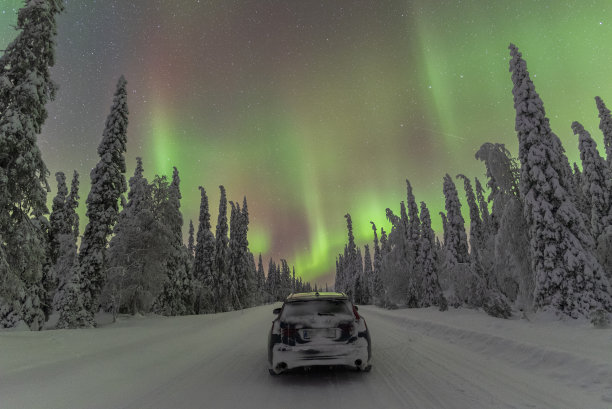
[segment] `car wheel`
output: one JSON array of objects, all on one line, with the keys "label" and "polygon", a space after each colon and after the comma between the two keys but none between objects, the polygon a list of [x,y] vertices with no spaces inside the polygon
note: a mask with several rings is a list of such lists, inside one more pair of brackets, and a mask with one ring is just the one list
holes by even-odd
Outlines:
[{"label": "car wheel", "polygon": [[270,375],[276,377],[280,375],[281,374],[277,373],[272,369],[268,369]]},{"label": "car wheel", "polygon": [[370,365],[366,366],[363,370],[365,372],[370,372],[372,368],[372,365]]}]

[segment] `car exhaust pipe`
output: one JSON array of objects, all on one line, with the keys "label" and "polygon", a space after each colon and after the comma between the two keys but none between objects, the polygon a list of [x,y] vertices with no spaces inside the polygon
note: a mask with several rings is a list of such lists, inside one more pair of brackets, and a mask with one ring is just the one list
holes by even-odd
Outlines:
[{"label": "car exhaust pipe", "polygon": [[276,372],[279,373],[280,373],[286,370],[287,368],[287,364],[285,362],[282,362],[278,363],[275,369]]},{"label": "car exhaust pipe", "polygon": [[355,362],[355,366],[361,368],[362,364],[362,360],[361,359],[357,359]]}]

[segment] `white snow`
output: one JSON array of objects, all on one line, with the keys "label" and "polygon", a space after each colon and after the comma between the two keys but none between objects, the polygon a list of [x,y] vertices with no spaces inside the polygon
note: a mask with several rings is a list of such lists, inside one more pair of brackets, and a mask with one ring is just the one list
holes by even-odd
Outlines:
[{"label": "white snow", "polygon": [[359,311],[367,320],[373,343],[373,369],[369,374],[342,369],[330,370],[295,371],[276,377],[268,376],[266,343],[274,305],[240,311],[210,315],[167,318],[157,316],[121,318],[117,323],[84,330],[0,331],[0,408],[283,408],[556,408],[612,408],[612,329],[596,329],[584,320],[559,321],[556,317],[541,315],[527,319],[500,320],[476,311],[462,309],[440,312],[433,308],[390,311],[361,305]]}]

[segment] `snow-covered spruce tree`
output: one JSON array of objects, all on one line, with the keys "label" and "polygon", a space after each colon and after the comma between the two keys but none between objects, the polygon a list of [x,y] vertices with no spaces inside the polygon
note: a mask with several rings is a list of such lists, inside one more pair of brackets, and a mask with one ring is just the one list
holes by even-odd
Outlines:
[{"label": "snow-covered spruce tree", "polygon": [[354,290],[354,303],[357,304],[363,304],[363,292],[364,288],[363,277],[362,277],[358,275],[355,279]]},{"label": "snow-covered spruce tree", "polygon": [[291,271],[286,260],[281,258],[281,264],[279,273],[280,281],[281,292],[280,297],[280,301],[284,300],[291,292]]},{"label": "snow-covered spruce tree", "polygon": [[381,226],[380,248],[381,254],[383,258],[390,252],[390,246],[387,233]]},{"label": "snow-covered spruce tree", "polygon": [[540,308],[549,308],[572,317],[588,316],[591,311],[602,307],[608,310],[612,310],[608,281],[602,268],[593,254],[594,242],[571,196],[571,172],[559,140],[552,131],[541,100],[529,76],[526,64],[516,46],[510,43],[510,70],[512,74],[514,105],[516,112],[516,129],[519,142],[519,158],[521,162],[520,192],[523,199],[524,213],[530,228],[530,249],[535,280],[535,305]]},{"label": "snow-covered spruce tree", "polygon": [[419,307],[427,307],[433,305],[439,306],[442,311],[446,309],[446,301],[442,293],[441,287],[438,278],[438,273],[435,258],[435,235],[431,225],[431,221],[430,214],[425,202],[421,202],[421,207],[420,222],[421,220],[419,243],[416,263],[422,274],[423,278],[422,286],[423,290],[419,303]]},{"label": "snow-covered spruce tree", "polygon": [[441,216],[443,231],[443,239],[444,247],[445,247],[448,240],[449,229],[448,224],[448,220],[445,213],[441,211],[439,214]]},{"label": "snow-covered spruce tree", "polygon": [[356,274],[355,279],[354,294],[355,302],[360,304],[364,304],[364,300],[366,296],[366,291],[365,278],[363,272],[363,268],[361,250],[358,246],[357,250],[357,254],[355,260]]},{"label": "snow-covered spruce tree", "polygon": [[[68,280],[64,285],[60,294],[56,299],[56,303],[59,314],[59,318],[55,328],[61,329],[76,328],[93,328],[95,324],[92,316],[86,309],[84,305],[85,301],[83,292],[81,290],[81,279],[79,274],[80,270],[76,256],[76,244],[74,247],[74,265]],[[61,243],[70,244],[66,240]]]},{"label": "snow-covered spruce tree", "polygon": [[216,303],[215,293],[214,291],[216,284],[216,275],[213,270],[215,257],[215,238],[211,230],[209,207],[207,194],[204,188],[200,185],[201,198],[199,216],[199,221],[197,235],[197,241],[195,249],[195,256],[193,266],[193,274],[196,285],[196,296],[195,313],[201,313],[214,312]]},{"label": "snow-covered spruce tree", "polygon": [[[63,240],[62,235],[69,235],[72,239],[72,225],[66,204],[68,193],[65,175],[63,172],[56,172],[55,176],[57,183],[57,193],[52,202],[52,210],[49,218],[48,241],[48,250],[47,265],[43,270],[43,274],[42,283],[45,290],[45,297],[42,301],[42,307],[47,321],[53,308],[52,301],[58,286],[58,273],[55,267],[60,255],[60,240]],[[64,250],[69,250],[65,246]],[[68,269],[72,268],[71,264]]]},{"label": "snow-covered spruce tree", "polygon": [[[344,216],[346,220],[348,236],[348,241],[346,249],[345,266],[343,274],[344,281],[342,290],[348,295],[349,299],[354,300],[354,285],[358,274],[357,265],[357,249],[354,237],[351,217],[348,213]],[[360,259],[358,263],[361,263]]]},{"label": "snow-covered spruce tree", "polygon": [[465,223],[461,211],[461,206],[455,184],[447,173],[444,178],[443,191],[445,198],[445,204],[448,233],[445,239],[445,244],[448,254],[448,261],[450,268],[459,263],[469,263],[468,243],[465,228]]},{"label": "snow-covered spruce tree", "polygon": [[118,81],[110,113],[107,118],[102,140],[98,148],[99,161],[91,171],[91,188],[86,201],[87,209],[86,215],[89,219],[82,238],[79,253],[79,265],[82,291],[84,292],[85,307],[92,317],[98,310],[99,302],[98,298],[105,284],[106,256],[107,241],[117,220],[119,211],[119,204],[123,202],[127,186],[124,174],[126,170],[125,158],[128,115],[126,81],[122,75]]},{"label": "snow-covered spruce tree", "polygon": [[71,215],[71,219],[72,233],[76,242],[79,237],[79,216],[76,211],[78,207],[80,198],[79,193],[79,174],[75,169],[73,172],[73,177],[71,182],[71,186],[69,195],[66,200],[66,205]]},{"label": "snow-covered spruce tree", "polygon": [[409,219],[409,226],[408,231],[411,242],[417,243],[419,240],[420,225],[419,214],[418,206],[416,202],[412,187],[408,179],[406,180],[407,190],[407,207]]},{"label": "snow-covered spruce tree", "polygon": [[278,277],[276,265],[272,258],[270,258],[268,266],[268,271],[266,285],[270,297],[269,301],[274,302],[278,301],[278,289],[280,285],[280,277]]},{"label": "snow-covered spruce tree", "polygon": [[361,303],[367,304],[371,304],[373,296],[373,288],[374,276],[371,256],[369,246],[367,243],[364,247],[364,280],[363,278],[364,286],[364,299]]},{"label": "snow-covered spruce tree", "polygon": [[249,265],[250,279],[248,284],[249,286],[249,295],[248,300],[249,302],[249,306],[256,306],[261,304],[259,295],[258,290],[260,288],[258,285],[257,267],[255,259],[255,255],[249,250],[247,252],[248,263]]},{"label": "snow-covered spruce tree", "polygon": [[478,205],[482,222],[483,228],[484,233],[485,231],[485,237],[492,233],[491,225],[490,214],[487,201],[484,195],[485,192],[478,178],[475,176],[475,185],[476,197],[478,201]]},{"label": "snow-covered spruce tree", "polygon": [[475,281],[472,287],[472,300],[480,304],[480,299],[483,300],[487,289],[492,290],[496,287],[489,282],[492,281],[489,276],[493,269],[494,258],[493,257],[494,247],[490,246],[491,242],[488,238],[482,221],[480,215],[479,207],[476,201],[476,197],[473,190],[470,179],[464,175],[460,174],[456,177],[464,180],[464,188],[469,209],[470,221],[470,251],[472,270],[475,275],[473,278]]},{"label": "snow-covered spruce tree", "polygon": [[471,251],[472,259],[480,263],[481,261],[480,254],[484,248],[485,234],[483,224],[481,219],[478,205],[476,201],[476,197],[469,178],[462,174],[458,174],[456,177],[463,180],[464,184],[464,188],[468,205],[470,218],[470,236],[469,241]]},{"label": "snow-covered spruce tree", "polygon": [[74,263],[76,255],[76,244],[78,237],[78,217],[76,210],[78,203],[78,174],[75,170],[72,182],[70,195],[67,188],[64,172],[56,172],[56,177],[58,188],[52,204],[52,212],[50,216],[48,236],[49,241],[47,266],[43,273],[43,284],[46,296],[43,304],[46,320],[57,304],[54,300],[62,297],[62,294],[56,295],[62,292],[67,282],[72,279]]},{"label": "snow-covered spruce tree", "polygon": [[574,134],[579,136],[579,147],[583,170],[581,180],[581,186],[583,194],[587,199],[589,206],[589,214],[588,223],[590,227],[591,233],[596,241],[602,233],[605,228],[612,225],[611,214],[610,214],[612,202],[612,173],[604,160],[600,155],[595,142],[581,124],[577,122],[573,122],[572,127]]},{"label": "snow-covered spruce tree", "polygon": [[599,113],[600,123],[599,127],[603,134],[604,138],[604,145],[608,166],[612,171],[612,116],[610,110],[606,106],[602,99],[599,96],[595,97],[596,103]]},{"label": "snow-covered spruce tree", "polygon": [[195,254],[195,231],[193,223],[193,222],[190,218],[189,224],[188,239],[188,243],[187,247],[189,255],[193,260],[193,258]]},{"label": "snow-covered spruce tree", "polygon": [[497,281],[490,276],[494,269],[494,246],[491,245],[493,242],[488,235],[480,218],[479,209],[470,181],[465,175],[457,175],[457,177],[463,179],[468,204],[470,211],[470,239],[472,271],[470,287],[469,287],[470,304],[476,306],[482,306],[485,311],[490,315],[501,318],[509,318],[511,315],[511,309],[506,299],[500,292],[497,286]]},{"label": "snow-covered spruce tree", "polygon": [[152,187],[144,177],[142,161],[138,156],[134,174],[129,181],[128,200],[119,215],[107,252],[108,260],[107,264],[106,283],[101,299],[105,308],[111,310],[115,319],[118,312],[133,314],[149,312],[162,289],[162,285],[165,279],[164,263],[166,262],[169,248],[167,230],[160,220],[155,218],[152,194]]},{"label": "snow-covered spruce tree", "polygon": [[253,305],[253,292],[255,280],[255,266],[253,256],[248,247],[248,234],[249,216],[246,195],[243,199],[242,211],[238,206],[238,213],[239,227],[237,240],[238,242],[238,257],[233,258],[237,263],[238,290],[238,295],[242,308],[246,308]]},{"label": "snow-covered spruce tree", "polygon": [[422,271],[416,267],[416,260],[419,249],[418,250],[421,223],[419,219],[419,212],[413,192],[412,186],[407,178],[406,182],[407,188],[407,207],[409,219],[409,222],[407,230],[409,263],[412,265],[412,273],[409,278],[409,287],[408,298],[413,300],[407,304],[416,306],[419,304],[419,300],[422,296],[423,288],[422,289],[423,278]]},{"label": "snow-covered spruce tree", "polygon": [[336,292],[343,292],[342,289],[342,273],[343,269],[342,262],[342,254],[338,254],[336,258],[336,268],[334,284],[334,288]]},{"label": "snow-covered spruce tree", "polygon": [[445,213],[442,210],[439,214],[441,218],[442,226],[442,243],[436,242],[440,245],[437,247],[438,253],[438,260],[437,258],[440,274],[440,280],[443,290],[450,288],[451,284],[450,278],[449,269],[446,268],[447,264],[446,259],[447,252],[446,247],[446,243],[448,243],[448,221]]},{"label": "snow-covered spruce tree", "polygon": [[387,251],[383,256],[380,276],[384,286],[386,299],[384,305],[395,304],[407,304],[411,306],[414,300],[410,285],[412,281],[415,254],[412,253],[413,248],[410,244],[407,235],[408,222],[403,201],[400,204],[400,217],[396,216],[391,209],[387,208],[386,213],[387,220],[391,223],[392,227],[387,240]]},{"label": "snow-covered spruce tree", "polygon": [[262,304],[268,302],[267,298],[266,289],[266,279],[264,267],[261,252],[259,255],[257,269],[257,304]]},{"label": "snow-covered spruce tree", "polygon": [[52,210],[49,219],[49,260],[51,265],[55,264],[59,255],[59,235],[64,234],[72,234],[72,222],[69,217],[66,202],[69,193],[66,183],[66,178],[64,172],[56,172],[55,176],[57,183],[57,193],[52,202]]},{"label": "snow-covered spruce tree", "polygon": [[[57,244],[57,257],[54,259],[50,259],[52,274],[56,281],[56,287],[54,292],[52,305],[55,310],[59,310],[59,301],[63,296],[63,292],[66,285],[69,281],[73,280],[73,276],[77,258],[77,242],[79,234],[79,218],[76,210],[78,206],[79,196],[79,174],[75,169],[71,185],[71,190],[64,198],[64,207],[62,211],[59,206],[62,199],[55,197],[53,203],[53,208],[56,208],[57,215],[65,220],[57,222],[50,222],[50,236],[53,230],[56,235],[56,239],[50,238],[50,243],[56,240]],[[64,190],[58,180],[58,196],[60,196],[59,192]],[[55,218],[52,212],[51,221]],[[54,223],[57,227],[51,227]]]},{"label": "snow-covered spruce tree", "polygon": [[383,286],[382,282],[380,278],[380,271],[382,264],[382,255],[377,234],[377,229],[375,223],[371,221],[372,228],[374,233],[374,252],[373,267],[372,278],[370,282],[371,289],[371,293],[373,298],[372,302],[378,305],[383,293]]},{"label": "snow-covered spruce tree", "polygon": [[229,293],[229,297],[232,309],[237,310],[244,308],[248,305],[243,303],[248,295],[248,260],[246,257],[248,249],[242,249],[242,233],[244,226],[243,214],[239,205],[230,201],[231,208],[230,221],[230,236],[228,253]]},{"label": "snow-covered spruce tree", "polygon": [[573,164],[573,178],[574,190],[576,194],[574,200],[578,209],[583,215],[588,224],[590,221],[590,206],[591,208],[590,200],[590,196],[585,194],[583,188],[582,172],[575,161]]},{"label": "snow-covered spruce tree", "polygon": [[491,231],[494,232],[499,228],[499,217],[502,213],[507,201],[509,195],[519,197],[520,166],[515,158],[511,157],[510,153],[503,144],[484,143],[475,154],[475,158],[484,162],[486,170],[486,175],[488,179],[487,186],[491,191],[487,201],[492,201],[491,222]]},{"label": "snow-covered spruce tree", "polygon": [[53,66],[55,58],[56,17],[64,8],[63,2],[58,0],[29,1],[18,13],[16,29],[20,31],[15,40],[8,45],[0,58],[0,328],[14,326],[22,320],[33,330],[40,330],[46,318],[43,309],[46,298],[43,283],[43,266],[46,261],[47,221],[43,214],[49,213],[46,205],[48,172],[37,145],[37,137],[47,116],[46,103],[55,98],[56,86],[50,79],[49,67]]},{"label": "snow-covered spruce tree", "polygon": [[600,263],[605,269],[608,281],[612,280],[612,171],[600,155],[596,143],[579,122],[573,122],[572,127],[575,134],[579,136],[579,146],[583,169],[581,181],[583,195],[588,198],[590,230],[597,247],[597,256]]},{"label": "snow-covered spruce tree", "polygon": [[58,281],[57,289],[54,295],[53,306],[59,313],[59,317],[56,328],[85,328],[94,326],[93,317],[85,310],[83,294],[80,287],[81,283],[77,253],[77,242],[79,234],[79,218],[76,212],[79,202],[79,173],[74,171],[69,195],[65,202],[65,213],[70,225],[70,233],[59,235],[58,258],[53,268]]},{"label": "snow-covered spruce tree", "polygon": [[215,299],[215,312],[221,312],[228,311],[230,304],[227,291],[229,286],[228,267],[228,248],[229,242],[228,235],[227,208],[227,201],[225,188],[221,184],[220,189],[220,199],[218,217],[216,228],[215,241],[215,254],[213,271],[216,275],[215,280],[215,285],[213,290]]},{"label": "snow-covered spruce tree", "polygon": [[519,190],[520,168],[516,159],[511,157],[510,153],[503,144],[484,143],[475,154],[475,158],[483,161],[487,170],[488,186],[490,190],[489,201],[493,201],[489,227],[486,240],[487,246],[493,245],[493,274],[489,276],[490,284],[496,287],[512,302],[517,304],[518,309],[528,310],[532,308],[533,301],[534,283],[529,250],[528,226],[523,213],[523,206]]},{"label": "snow-covered spruce tree", "polygon": [[172,181],[168,189],[168,199],[161,205],[161,218],[163,225],[167,251],[162,266],[164,273],[164,280],[161,291],[154,305],[154,311],[160,314],[170,316],[193,314],[194,299],[193,280],[189,264],[189,259],[186,247],[183,243],[182,232],[183,219],[180,210],[180,179],[176,166],[173,171]]},{"label": "snow-covered spruce tree", "polygon": [[445,272],[448,277],[451,291],[451,304],[456,306],[462,304],[478,306],[479,302],[478,299],[473,297],[475,293],[474,279],[474,275],[469,256],[467,236],[465,229],[465,223],[461,211],[461,206],[456,188],[454,182],[447,173],[444,178],[443,191],[445,197],[446,219],[446,223],[447,227],[445,236]]}]

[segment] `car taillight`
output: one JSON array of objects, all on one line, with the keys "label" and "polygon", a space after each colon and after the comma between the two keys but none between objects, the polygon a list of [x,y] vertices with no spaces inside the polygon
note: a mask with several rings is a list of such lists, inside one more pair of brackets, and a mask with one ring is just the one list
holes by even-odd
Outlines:
[{"label": "car taillight", "polygon": [[354,330],[354,326],[352,324],[346,323],[345,324],[341,324],[338,326],[342,331],[343,333],[352,334]]},{"label": "car taillight", "polygon": [[281,332],[282,337],[294,338],[297,336],[298,332],[298,330],[294,328],[283,328],[282,327]]}]

